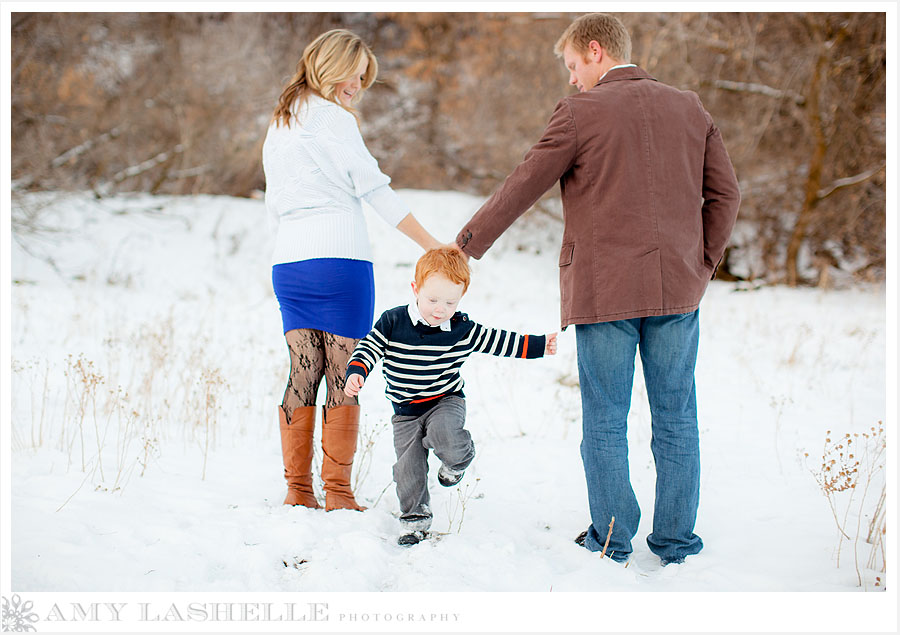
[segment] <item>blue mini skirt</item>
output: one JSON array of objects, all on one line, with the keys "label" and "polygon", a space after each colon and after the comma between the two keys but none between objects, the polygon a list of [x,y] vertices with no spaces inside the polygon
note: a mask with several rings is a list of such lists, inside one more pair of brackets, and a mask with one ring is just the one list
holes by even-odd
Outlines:
[{"label": "blue mini skirt", "polygon": [[284,332],[296,329],[315,329],[354,339],[364,338],[372,328],[374,315],[374,279],[372,262],[367,261],[336,258],[321,258],[274,265],[272,269],[273,288],[280,307]]}]

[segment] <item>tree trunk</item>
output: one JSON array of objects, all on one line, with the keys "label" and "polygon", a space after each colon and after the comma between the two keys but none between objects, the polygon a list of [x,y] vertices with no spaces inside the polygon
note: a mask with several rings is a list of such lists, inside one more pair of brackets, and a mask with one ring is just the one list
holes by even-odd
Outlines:
[{"label": "tree trunk", "polygon": [[821,84],[829,48],[823,44],[818,55],[815,68],[806,98],[806,106],[808,113],[810,128],[813,135],[813,151],[809,163],[803,205],[797,217],[787,250],[785,269],[788,284],[794,288],[800,280],[798,268],[798,254],[805,238],[807,229],[814,215],[815,208],[820,199],[818,193],[821,188],[822,174],[827,147],[827,140],[820,111],[820,98]]}]

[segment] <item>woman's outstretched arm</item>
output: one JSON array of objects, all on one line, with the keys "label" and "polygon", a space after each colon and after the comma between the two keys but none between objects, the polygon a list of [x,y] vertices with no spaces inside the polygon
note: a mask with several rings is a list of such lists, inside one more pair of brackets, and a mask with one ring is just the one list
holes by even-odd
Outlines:
[{"label": "woman's outstretched arm", "polygon": [[399,230],[409,237],[422,247],[426,251],[443,246],[443,243],[438,241],[420,224],[412,213],[408,213],[396,226]]}]

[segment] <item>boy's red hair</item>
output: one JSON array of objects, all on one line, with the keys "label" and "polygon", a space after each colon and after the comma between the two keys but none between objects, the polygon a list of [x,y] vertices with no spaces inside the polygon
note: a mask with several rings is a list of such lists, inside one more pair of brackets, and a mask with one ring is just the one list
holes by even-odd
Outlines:
[{"label": "boy's red hair", "polygon": [[421,287],[429,276],[436,274],[440,274],[457,284],[463,284],[463,294],[467,290],[470,280],[470,270],[465,258],[461,252],[452,247],[441,247],[427,251],[418,261],[415,270],[415,282],[417,287]]}]

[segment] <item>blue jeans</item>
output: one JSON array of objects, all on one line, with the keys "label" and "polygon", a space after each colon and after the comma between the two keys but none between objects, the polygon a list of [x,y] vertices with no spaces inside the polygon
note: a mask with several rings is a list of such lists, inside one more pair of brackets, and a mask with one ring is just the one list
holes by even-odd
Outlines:
[{"label": "blue jeans", "polygon": [[656,485],[653,529],[647,540],[650,549],[664,564],[681,561],[685,556],[698,553],[704,544],[693,532],[699,501],[699,440],[694,375],[699,339],[699,313],[657,316],[576,326],[577,353],[583,412],[583,435],[581,451],[586,478],[591,522],[584,545],[591,551],[602,551],[611,520],[615,518],[606,554],[620,563],[628,558],[640,519],[640,509],[630,482],[627,440],[627,416],[631,402],[636,346],[640,351],[652,419],[651,448],[656,466]]}]

